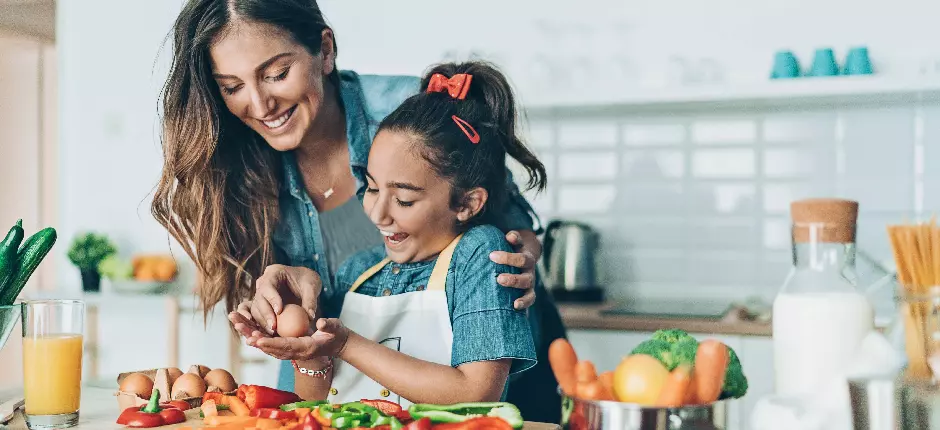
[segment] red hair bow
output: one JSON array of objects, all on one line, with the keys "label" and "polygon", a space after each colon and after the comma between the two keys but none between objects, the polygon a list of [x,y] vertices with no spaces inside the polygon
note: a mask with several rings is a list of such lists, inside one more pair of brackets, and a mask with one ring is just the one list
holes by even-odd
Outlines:
[{"label": "red hair bow", "polygon": [[427,93],[440,92],[446,91],[451,97],[461,100],[464,99],[468,91],[470,83],[472,79],[472,75],[466,74],[456,74],[449,78],[439,73],[435,73],[430,79],[427,89]]}]

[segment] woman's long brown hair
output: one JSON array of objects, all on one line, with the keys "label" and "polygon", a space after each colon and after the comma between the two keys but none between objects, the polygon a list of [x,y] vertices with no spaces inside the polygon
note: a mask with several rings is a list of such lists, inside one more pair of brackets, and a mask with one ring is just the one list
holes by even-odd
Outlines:
[{"label": "woman's long brown hair", "polygon": [[[279,219],[278,196],[282,172],[280,154],[265,143],[261,137],[228,111],[211,73],[210,46],[226,26],[236,20],[274,25],[284,30],[313,55],[319,54],[322,30],[328,28],[315,0],[189,0],[177,19],[173,31],[173,56],[170,71],[162,93],[164,165],[151,207],[152,214],[182,246],[195,263],[199,280],[197,291],[201,301],[205,318],[214,306],[224,300],[228,311],[232,311],[240,301],[250,297],[253,283],[275,259],[273,233]],[[338,81],[335,71],[330,81]]]}]

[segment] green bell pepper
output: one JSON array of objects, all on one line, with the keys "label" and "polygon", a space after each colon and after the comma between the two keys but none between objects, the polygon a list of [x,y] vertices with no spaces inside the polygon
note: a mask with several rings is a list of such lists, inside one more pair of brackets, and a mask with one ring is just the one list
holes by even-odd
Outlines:
[{"label": "green bell pepper", "polygon": [[415,421],[425,417],[429,418],[434,423],[453,423],[462,422],[475,417],[494,417],[503,419],[515,429],[522,428],[524,422],[520,411],[515,405],[505,402],[480,402],[476,403],[461,403],[449,405],[415,404],[409,408],[409,412]]},{"label": "green bell pepper", "polygon": [[292,403],[285,404],[280,406],[280,409],[284,411],[290,411],[294,410],[298,408],[305,408],[312,409],[321,405],[329,403],[325,401],[319,400],[317,401],[304,401]]}]

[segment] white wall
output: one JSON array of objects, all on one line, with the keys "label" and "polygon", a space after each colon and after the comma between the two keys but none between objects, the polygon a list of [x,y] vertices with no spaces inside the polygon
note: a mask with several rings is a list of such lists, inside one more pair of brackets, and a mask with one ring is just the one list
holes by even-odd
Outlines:
[{"label": "white wall", "polygon": [[[740,0],[527,1],[483,0],[463,8],[425,0],[376,1],[372,0],[328,0],[320,1],[339,38],[339,66],[367,73],[419,73],[434,61],[475,51],[503,65],[526,99],[563,88],[594,92],[612,85],[620,87],[677,85],[675,57],[701,65],[700,60],[709,58],[729,84],[765,80],[775,50],[792,48],[807,65],[815,47],[835,47],[840,62],[851,45],[867,44],[881,73],[899,76],[918,74],[924,62],[940,59],[939,28],[934,23],[940,4],[929,0],[886,2],[847,0],[767,2]],[[182,0],[131,2],[116,0],[58,2],[61,107],[60,154],[61,184],[60,229],[64,242],[81,229],[107,231],[127,251],[167,250],[168,236],[149,216],[149,195],[160,171],[157,109],[158,91],[166,69],[166,55],[156,58]],[[639,241],[669,240],[669,236],[631,236],[607,246],[607,280],[614,284],[676,285],[678,294],[693,285],[706,295],[709,287],[721,286],[723,293],[742,295],[765,290],[777,280],[756,261],[723,265],[701,264],[709,275],[733,274],[728,278],[706,277],[708,282],[672,275],[689,272],[688,246],[707,248],[737,232],[755,239],[731,254],[731,261],[754,248],[765,249],[763,210],[745,215],[746,229],[720,211],[707,221],[706,227],[730,226],[702,242],[686,241],[664,250],[659,246],[638,257],[620,252]],[[884,120],[888,131],[864,145],[874,145],[910,137],[913,127],[902,126],[916,113],[901,111],[866,111],[856,114],[861,124]],[[625,163],[617,163],[610,177],[583,180],[589,192],[603,194],[635,180]],[[612,140],[614,157],[626,158],[615,135],[597,137],[634,119],[605,115],[599,128],[575,130],[578,136]],[[544,151],[556,180],[561,170],[577,168],[577,161],[566,156],[563,139]],[[882,172],[874,162],[859,174],[875,186],[859,197],[891,196],[895,188],[877,185]],[[538,203],[546,216],[584,216],[562,211],[561,191],[555,189]],[[75,269],[63,263],[58,268],[59,285],[77,290],[79,282]],[[903,205],[893,205],[871,228],[883,228],[883,221],[918,205],[907,199]],[[685,219],[696,212],[658,206],[649,216],[659,219],[670,214]],[[740,177],[724,184],[762,191],[746,192],[748,199],[760,199],[767,193]],[[620,219],[616,212],[606,212],[598,224],[612,226],[645,221]],[[762,112],[737,112],[730,119],[762,124]],[[773,266],[786,265],[786,250],[770,249]],[[643,293],[644,289],[617,286],[614,296]],[[556,139],[552,133],[558,123],[543,122],[543,139]],[[689,127],[705,117],[690,115],[678,126]],[[690,161],[695,154],[683,154],[686,137],[673,148]],[[705,201],[704,206],[729,205],[726,199]],[[651,205],[656,193],[635,195]],[[831,120],[825,113],[800,126],[811,127],[815,120]],[[683,254],[679,263],[671,257],[653,261],[663,255]],[[739,167],[731,157],[717,161]],[[776,222],[785,221],[785,214],[776,213]],[[877,208],[877,200],[861,202]],[[717,126],[728,133],[727,122]],[[785,200],[793,194],[776,194]],[[757,145],[757,136],[746,144]]]},{"label": "white wall", "polygon": [[[80,289],[79,273],[64,256],[74,235],[85,230],[101,231],[111,236],[124,253],[169,251],[169,235],[150,215],[150,195],[159,178],[162,159],[159,143],[158,95],[168,68],[167,56],[158,57],[164,40],[182,4],[181,0],[136,2],[103,0],[99,1],[57,1],[57,26],[60,67],[59,84],[60,103],[59,158],[61,200],[59,230],[61,243],[55,250],[62,258],[57,271],[59,286],[70,291]],[[186,259],[185,254],[176,249],[180,259]]]}]

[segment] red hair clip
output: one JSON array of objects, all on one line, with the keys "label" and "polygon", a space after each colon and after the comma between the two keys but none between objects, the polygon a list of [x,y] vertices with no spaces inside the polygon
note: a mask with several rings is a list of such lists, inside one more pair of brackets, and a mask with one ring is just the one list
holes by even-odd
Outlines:
[{"label": "red hair clip", "polygon": [[449,78],[440,73],[436,73],[430,78],[427,90],[428,93],[439,92],[446,92],[452,97],[456,99],[463,100],[466,96],[473,75],[465,74],[456,74]]},{"label": "red hair clip", "polygon": [[468,123],[455,115],[452,115],[452,118],[457,125],[474,145],[480,142],[480,136],[472,126]]}]

